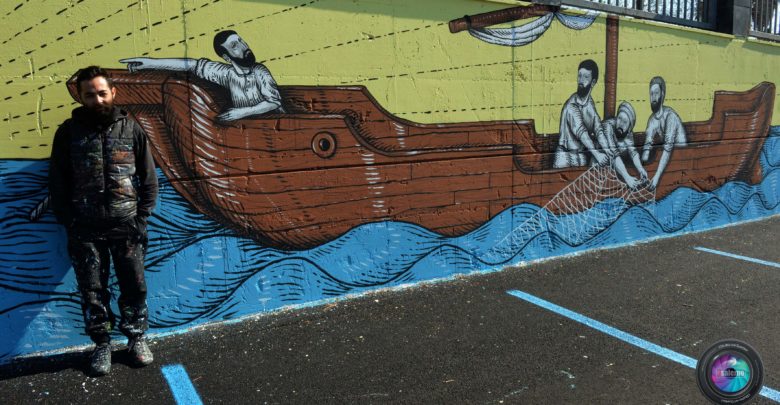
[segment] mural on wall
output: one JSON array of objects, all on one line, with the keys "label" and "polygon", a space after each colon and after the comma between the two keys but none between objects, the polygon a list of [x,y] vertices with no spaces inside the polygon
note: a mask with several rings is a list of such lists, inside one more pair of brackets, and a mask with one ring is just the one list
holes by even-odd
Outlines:
[{"label": "mural on wall", "polygon": [[[418,124],[389,112],[365,86],[279,84],[237,31],[216,30],[214,52],[227,63],[205,59],[130,57],[121,60],[123,68],[110,70],[118,90],[115,103],[133,114],[152,143],[160,184],[160,202],[150,222],[147,267],[148,300],[151,332],[162,332],[352,293],[504,266],[589,249],[707,228],[780,212],[780,127],[770,128],[776,86],[766,82],[738,91],[716,91],[709,120],[684,122],[665,102],[667,91],[665,80],[648,71],[645,108],[652,111],[644,132],[637,131],[636,100],[624,100],[616,107],[617,21],[607,22],[604,115],[598,113],[592,94],[599,77],[599,64],[586,56],[568,68],[579,86],[570,98],[555,101],[562,106],[559,133],[539,134],[533,119]],[[0,247],[0,316],[7,334],[0,341],[0,362],[27,353],[85,343],[75,279],[69,267],[64,232],[45,208],[47,160],[0,160],[3,241]],[[568,29],[589,30],[597,15],[567,15],[544,6],[511,8],[451,21],[451,32],[468,30],[477,43],[522,48],[541,37],[555,19]],[[531,21],[508,29],[489,26],[526,17]],[[69,79],[67,89],[76,100],[75,79]]]}]

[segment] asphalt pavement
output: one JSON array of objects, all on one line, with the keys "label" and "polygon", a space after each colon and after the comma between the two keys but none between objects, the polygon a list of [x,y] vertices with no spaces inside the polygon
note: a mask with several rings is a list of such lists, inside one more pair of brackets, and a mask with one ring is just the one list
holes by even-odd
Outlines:
[{"label": "asphalt pavement", "polygon": [[[658,347],[695,360],[714,342],[728,337],[748,342],[762,355],[765,388],[780,390],[780,230],[780,216],[765,220],[614,249],[600,250],[485,274],[477,274],[404,288],[381,291],[318,306],[279,311],[232,324],[215,325],[182,334],[153,339],[156,363],[146,368],[131,368],[121,348],[116,349],[112,374],[98,379],[86,376],[86,352],[30,359],[0,368],[0,396],[6,404],[49,403],[63,404],[228,403],[333,404],[356,403],[523,403],[708,404],[698,389],[694,369],[656,353]],[[753,404],[776,404],[771,390],[756,398]],[[608,330],[634,335],[641,343],[631,343],[609,334]]]}]

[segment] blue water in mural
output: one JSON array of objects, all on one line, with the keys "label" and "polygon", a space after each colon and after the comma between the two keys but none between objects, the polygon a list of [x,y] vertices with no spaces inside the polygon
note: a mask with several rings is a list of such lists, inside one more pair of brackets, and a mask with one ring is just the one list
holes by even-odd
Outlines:
[{"label": "blue water in mural", "polygon": [[[236,236],[197,212],[175,192],[159,172],[161,188],[159,204],[150,223],[150,240],[147,263],[151,332],[162,332],[328,298],[379,288],[489,269],[562,254],[679,233],[704,230],[729,223],[780,214],[780,127],[774,127],[765,143],[760,160],[765,178],[757,186],[731,181],[712,193],[680,188],[659,202],[632,207],[585,238],[572,238],[544,227],[507,248],[507,236],[516,226],[537,213],[539,207],[524,203],[507,210],[476,230],[461,237],[447,238],[408,223],[391,222],[366,224],[329,243],[306,251],[279,251]],[[30,213],[46,194],[47,161],[0,161],[0,329],[0,363],[20,354],[88,343],[83,331],[76,282],[68,261],[66,236],[49,211],[37,222],[30,222]],[[112,292],[119,294],[114,283]]]}]

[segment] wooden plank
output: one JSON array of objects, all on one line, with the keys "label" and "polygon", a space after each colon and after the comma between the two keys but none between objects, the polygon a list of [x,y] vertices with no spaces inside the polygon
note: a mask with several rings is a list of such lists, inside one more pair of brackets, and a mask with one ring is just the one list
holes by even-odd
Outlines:
[{"label": "wooden plank", "polygon": [[330,188],[347,187],[365,184],[367,176],[378,183],[385,183],[393,181],[402,182],[411,180],[411,164],[399,164],[397,165],[389,165],[366,167],[333,168],[321,173],[313,173],[309,171],[304,171],[253,175],[249,176],[248,190],[255,190],[270,193],[281,193],[299,190],[318,190]]},{"label": "wooden plank", "polygon": [[512,155],[500,155],[498,156],[444,160],[412,163],[411,165],[413,178],[435,176],[464,175],[474,173],[481,173],[504,172],[512,169],[513,159]]},{"label": "wooden plank", "polygon": [[[362,200],[387,200],[393,197],[405,197],[412,201],[428,199],[430,195],[451,194],[456,190],[463,190],[454,193],[461,193],[471,190],[479,190],[483,196],[489,196],[493,193],[487,188],[488,180],[488,174],[481,175],[419,179],[413,181],[377,183],[373,184],[366,183],[353,186],[346,186],[342,185],[318,190],[305,190],[289,191],[281,193],[268,193],[253,191],[230,190],[240,199],[244,202],[246,209],[253,213],[261,213],[268,209],[269,205],[283,209],[292,209],[309,208]],[[511,196],[511,187],[500,192]],[[456,202],[463,201],[456,198]]]},{"label": "wooden plank", "polygon": [[512,187],[486,187],[484,188],[455,191],[454,195],[456,204],[457,203],[491,202],[497,200],[511,200],[513,193]]},{"label": "wooden plank", "polygon": [[[251,207],[244,212],[250,212],[249,216],[257,229],[267,232],[274,230],[283,230],[323,223],[340,222],[353,226],[366,222],[414,216],[428,208],[446,209],[455,207],[452,192],[428,194],[423,198],[410,198],[406,196],[398,196],[383,198],[381,200],[371,199],[343,202],[315,207],[266,213],[253,213]],[[436,226],[441,222],[453,221],[445,216],[440,218],[431,218],[432,223],[415,222],[423,226]]]}]

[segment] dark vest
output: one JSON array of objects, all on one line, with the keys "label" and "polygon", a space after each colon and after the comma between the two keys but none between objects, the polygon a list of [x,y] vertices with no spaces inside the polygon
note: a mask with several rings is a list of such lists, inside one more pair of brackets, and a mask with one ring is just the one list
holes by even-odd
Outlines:
[{"label": "dark vest", "polygon": [[132,122],[125,117],[121,117],[107,126],[97,127],[89,127],[77,120],[70,120],[70,158],[73,186],[71,203],[76,217],[82,222],[98,225],[108,225],[122,221],[136,215],[137,205],[137,193],[133,183],[136,167],[135,162],[134,139]]}]

